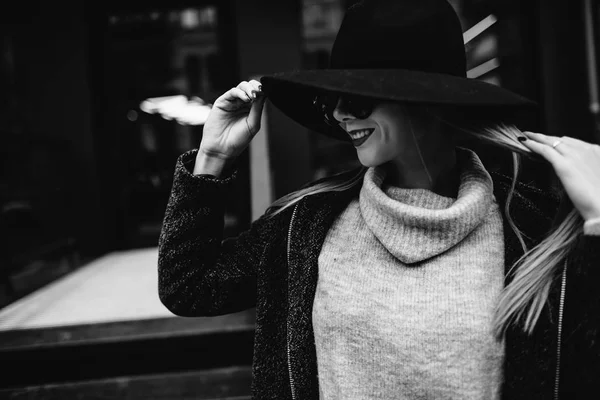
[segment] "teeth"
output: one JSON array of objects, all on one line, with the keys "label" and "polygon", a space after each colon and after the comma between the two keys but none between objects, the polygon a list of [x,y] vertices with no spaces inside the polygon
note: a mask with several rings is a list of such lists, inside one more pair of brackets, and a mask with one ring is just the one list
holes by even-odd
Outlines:
[{"label": "teeth", "polygon": [[366,129],[362,130],[354,131],[350,133],[349,134],[353,140],[357,140],[362,138],[368,135],[372,132],[371,129]]}]

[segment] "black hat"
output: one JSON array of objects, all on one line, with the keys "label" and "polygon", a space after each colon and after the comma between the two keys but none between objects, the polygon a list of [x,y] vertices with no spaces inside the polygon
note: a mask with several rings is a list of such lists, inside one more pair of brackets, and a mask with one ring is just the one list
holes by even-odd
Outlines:
[{"label": "black hat", "polygon": [[466,58],[462,31],[459,18],[447,0],[362,0],[347,10],[331,51],[330,63],[327,69],[284,72],[262,77],[263,90],[274,105],[291,118],[310,129],[343,140],[349,140],[348,136],[340,127],[327,124],[324,120],[323,115],[313,104],[316,95],[324,91],[339,94],[355,95],[388,101],[435,105],[444,105],[487,109],[520,109],[535,106],[534,102],[498,86],[466,77]]}]

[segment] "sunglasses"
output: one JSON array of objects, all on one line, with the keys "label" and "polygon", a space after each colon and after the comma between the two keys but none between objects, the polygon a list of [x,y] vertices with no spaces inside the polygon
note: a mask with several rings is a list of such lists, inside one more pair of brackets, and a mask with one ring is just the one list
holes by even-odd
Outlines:
[{"label": "sunglasses", "polygon": [[366,97],[354,95],[342,95],[331,93],[324,93],[316,96],[313,101],[313,105],[317,111],[322,115],[326,123],[332,126],[336,126],[340,123],[333,117],[333,113],[339,102],[339,109],[350,114],[359,119],[367,119],[371,114],[375,106],[375,100]]}]

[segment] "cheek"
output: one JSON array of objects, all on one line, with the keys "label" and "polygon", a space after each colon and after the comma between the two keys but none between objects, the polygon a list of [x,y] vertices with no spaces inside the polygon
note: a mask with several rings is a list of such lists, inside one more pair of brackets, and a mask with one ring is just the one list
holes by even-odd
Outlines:
[{"label": "cheek", "polygon": [[413,140],[410,134],[410,128],[406,127],[400,127],[395,130],[391,130],[385,127],[382,127],[381,132],[381,141],[390,147],[390,152],[399,153],[403,152],[407,148],[411,146]]},{"label": "cheek", "polygon": [[389,139],[387,131],[385,127],[383,127],[379,126],[375,131],[373,135],[378,143],[385,143],[389,142]]},{"label": "cheek", "polygon": [[370,166],[379,165],[392,159],[398,156],[399,153],[398,148],[398,144],[384,132],[376,131],[373,135],[371,144],[369,146],[365,146],[362,151],[358,151],[363,157],[362,161],[366,161]]},{"label": "cheek", "polygon": [[383,127],[382,129],[378,129],[374,134],[378,135],[376,138],[378,143],[380,146],[382,151],[386,153],[392,153],[396,152],[399,147],[399,138],[391,134],[390,130]]}]

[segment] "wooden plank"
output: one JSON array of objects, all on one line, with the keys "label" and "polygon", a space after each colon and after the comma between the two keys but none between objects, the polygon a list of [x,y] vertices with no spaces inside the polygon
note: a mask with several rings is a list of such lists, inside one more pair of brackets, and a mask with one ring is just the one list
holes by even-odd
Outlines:
[{"label": "wooden plank", "polygon": [[[168,373],[181,370],[194,370],[220,368],[235,365],[251,365],[253,353],[254,329],[241,329],[237,328],[208,331],[201,333],[192,331],[176,334],[165,329],[164,334],[133,335],[130,339],[118,334],[111,341],[100,335],[91,339],[75,340],[65,339],[65,343],[58,345],[51,340],[38,345],[12,345],[0,349],[0,358],[5,366],[10,366],[3,374],[0,384],[1,388],[106,378],[127,375],[141,375],[159,373]],[[29,332],[34,335],[39,332]],[[13,342],[18,342],[17,336]]]},{"label": "wooden plank", "polygon": [[0,351],[49,347],[95,344],[152,339],[163,339],[179,337],[208,335],[218,333],[254,331],[256,317],[254,308],[238,313],[215,317],[206,317],[192,318],[176,317],[114,322],[93,324],[75,325],[33,329],[17,329],[5,331],[0,331]]},{"label": "wooden plank", "polygon": [[113,399],[173,400],[177,399],[212,400],[250,400],[252,372],[250,366],[235,366],[228,368],[217,369],[206,371],[188,371],[176,373],[139,376],[125,376],[108,379],[22,387],[0,391],[0,398],[19,400],[53,400],[76,399],[98,400]]}]

